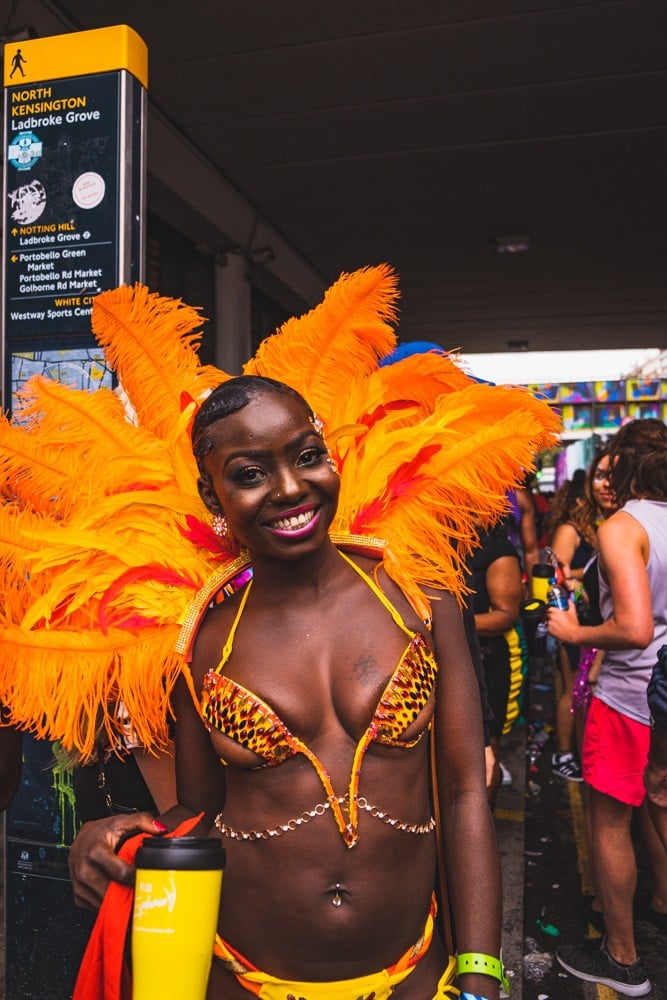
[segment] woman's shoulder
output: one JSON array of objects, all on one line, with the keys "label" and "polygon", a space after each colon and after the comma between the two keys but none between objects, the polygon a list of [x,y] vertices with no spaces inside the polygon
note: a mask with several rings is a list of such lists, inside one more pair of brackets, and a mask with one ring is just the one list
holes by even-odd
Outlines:
[{"label": "woman's shoulder", "polygon": [[247,584],[243,588],[228,596],[218,603],[212,602],[206,610],[198,627],[194,638],[192,650],[192,668],[195,673],[204,672],[219,662],[225,642],[239,612],[240,605],[247,588]]},{"label": "woman's shoulder", "polygon": [[560,541],[568,540],[576,542],[581,538],[581,532],[575,523],[570,520],[565,520],[553,527],[551,542],[552,547],[556,545],[560,539]]},{"label": "woman's shoulder", "polygon": [[640,519],[624,506],[609,517],[598,527],[598,536],[599,546],[605,562],[608,562],[612,548],[617,548],[620,553],[627,553],[634,547],[641,546],[647,538],[647,532]]},{"label": "woman's shoulder", "polygon": [[203,632],[213,629],[217,630],[228,619],[232,620],[239,608],[247,589],[248,584],[245,585],[233,593],[211,601],[204,614],[198,630],[198,636]]}]

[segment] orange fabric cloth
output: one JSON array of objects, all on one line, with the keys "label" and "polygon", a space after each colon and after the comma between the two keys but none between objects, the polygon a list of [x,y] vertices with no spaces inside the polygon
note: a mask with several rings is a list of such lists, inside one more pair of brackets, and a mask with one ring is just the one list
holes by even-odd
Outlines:
[{"label": "orange fabric cloth", "polygon": [[[72,1000],[131,1000],[132,990],[130,975],[124,960],[124,947],[133,904],[134,888],[111,881],[104,897],[81,963],[75,986]],[[118,853],[125,862],[132,863],[147,834],[140,833],[124,842]],[[187,836],[201,819],[203,813],[185,821],[165,837]]]}]

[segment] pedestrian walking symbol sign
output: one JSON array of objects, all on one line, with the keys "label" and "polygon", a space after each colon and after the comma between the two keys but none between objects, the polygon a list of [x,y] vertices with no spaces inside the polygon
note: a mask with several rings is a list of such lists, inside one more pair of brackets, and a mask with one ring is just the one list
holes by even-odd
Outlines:
[{"label": "pedestrian walking symbol sign", "polygon": [[19,72],[21,77],[25,79],[25,73],[23,67],[25,60],[19,47],[15,53],[11,61],[10,79],[13,79],[16,73]]}]

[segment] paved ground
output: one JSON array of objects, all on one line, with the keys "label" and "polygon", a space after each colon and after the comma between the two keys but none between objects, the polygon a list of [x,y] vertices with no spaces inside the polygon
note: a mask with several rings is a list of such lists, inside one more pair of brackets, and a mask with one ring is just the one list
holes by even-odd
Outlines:
[{"label": "paved ground", "polygon": [[[501,789],[496,816],[504,873],[504,951],[506,964],[512,973],[512,1000],[616,1000],[618,994],[610,988],[583,983],[567,975],[553,959],[558,942],[576,942],[587,936],[600,935],[588,922],[585,895],[591,892],[590,870],[583,829],[583,785],[552,776],[551,765],[554,682],[547,666],[533,678],[527,724],[518,728],[505,741],[502,757],[514,776],[513,787]],[[653,984],[650,1000],[667,1000],[667,932],[656,927],[647,916],[650,880],[641,843],[635,836],[639,865],[639,882],[635,908],[637,944]]]},{"label": "paved ground", "polygon": [[525,838],[525,812],[526,808],[525,787],[526,760],[525,756],[526,726],[520,726],[504,739],[502,759],[512,776],[512,785],[500,788],[495,813],[497,832],[502,864],[504,893],[503,956],[512,987],[511,993],[513,1000],[521,1000],[524,907],[523,888]]}]

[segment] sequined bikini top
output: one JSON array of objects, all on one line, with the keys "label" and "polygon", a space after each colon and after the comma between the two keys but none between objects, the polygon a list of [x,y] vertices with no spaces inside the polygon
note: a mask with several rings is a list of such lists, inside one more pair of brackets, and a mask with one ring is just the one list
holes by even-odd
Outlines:
[{"label": "sequined bikini top", "polygon": [[[357,744],[353,760],[347,796],[343,800],[335,793],[328,773],[315,753],[291,731],[267,703],[242,685],[225,676],[223,670],[231,654],[235,633],[244,610],[252,583],[248,583],[217,667],[208,671],[204,679],[201,703],[202,716],[209,729],[214,728],[263,759],[258,767],[276,766],[294,755],[301,754],[307,758],[315,769],[327,795],[327,799],[341,834],[349,848],[358,841],[358,809],[357,796],[362,762],[368,746],[374,742],[393,747],[406,748],[415,746],[423,736],[423,732],[413,740],[402,740],[403,734],[424,709],[434,689],[437,672],[437,664],[433,653],[421,634],[413,632],[406,626],[398,612],[379,588],[355,562],[340,551],[340,554],[364,580],[388,611],[396,624],[410,639],[381,696],[370,723]],[[343,807],[347,809],[349,816],[345,817]]]}]

